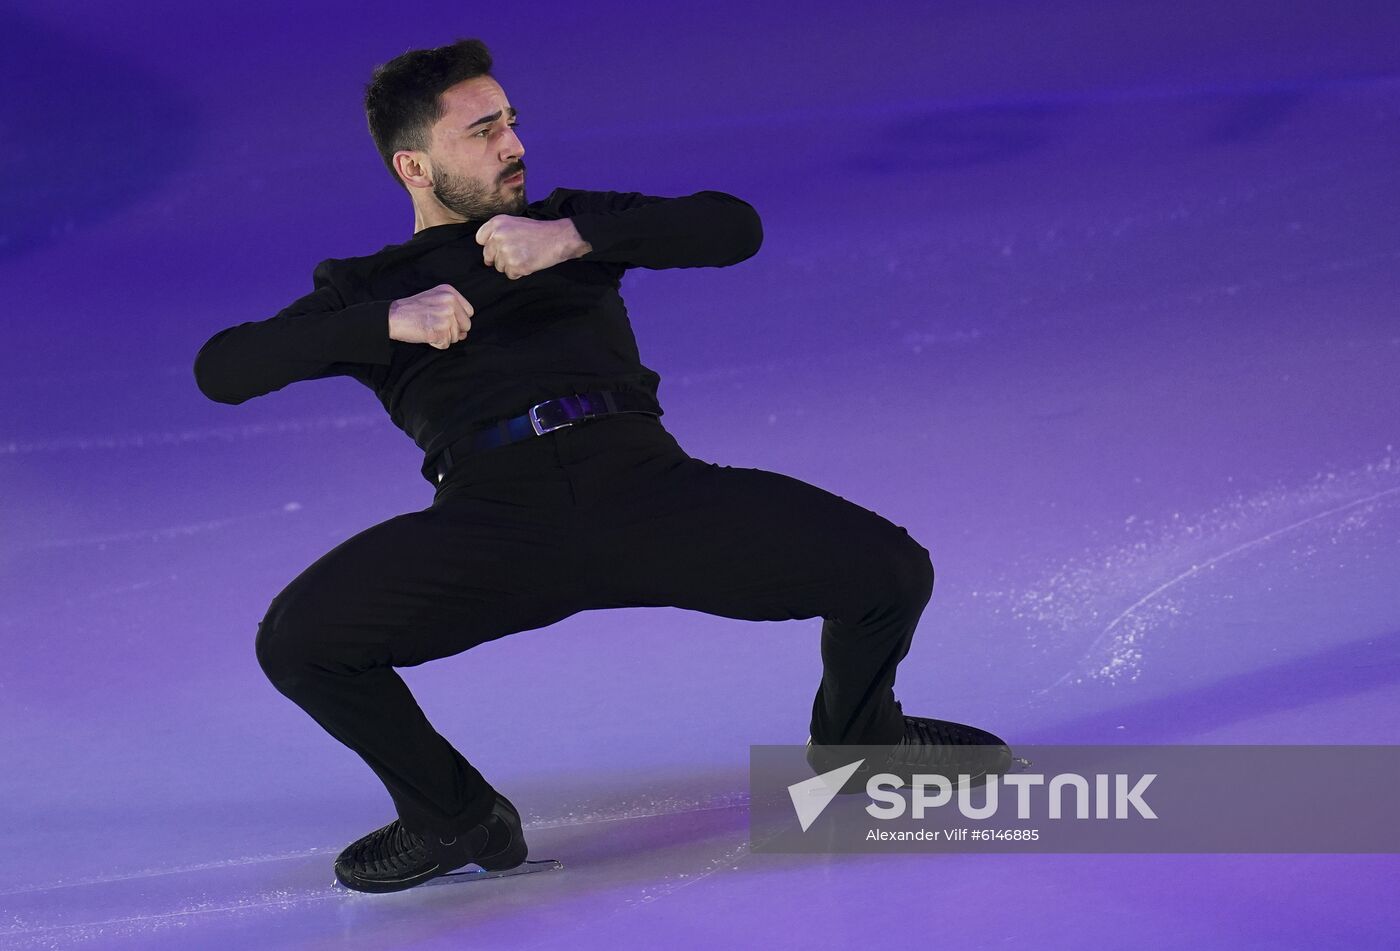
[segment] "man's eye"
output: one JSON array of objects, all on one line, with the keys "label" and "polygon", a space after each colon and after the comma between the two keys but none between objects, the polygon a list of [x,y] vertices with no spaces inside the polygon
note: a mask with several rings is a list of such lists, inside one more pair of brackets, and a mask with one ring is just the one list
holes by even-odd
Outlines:
[{"label": "man's eye", "polygon": [[[475,134],[478,136],[489,135],[491,130],[489,129],[484,129]],[[509,128],[514,128],[521,124],[517,121],[509,124]]]}]

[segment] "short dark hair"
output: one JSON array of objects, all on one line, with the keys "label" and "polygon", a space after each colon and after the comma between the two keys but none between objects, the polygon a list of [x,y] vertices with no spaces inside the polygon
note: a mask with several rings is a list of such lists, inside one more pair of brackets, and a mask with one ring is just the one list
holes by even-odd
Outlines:
[{"label": "short dark hair", "polygon": [[400,187],[408,189],[394,168],[393,157],[400,149],[427,151],[431,140],[431,128],[445,112],[440,93],[464,80],[491,75],[492,58],[485,44],[480,39],[458,39],[452,44],[425,50],[410,50],[375,68],[365,91],[365,110],[371,136],[386,166]]}]

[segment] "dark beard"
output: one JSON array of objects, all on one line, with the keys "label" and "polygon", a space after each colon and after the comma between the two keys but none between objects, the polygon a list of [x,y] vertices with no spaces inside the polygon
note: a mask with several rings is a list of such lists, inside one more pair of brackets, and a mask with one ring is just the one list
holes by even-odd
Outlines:
[{"label": "dark beard", "polygon": [[433,194],[445,208],[468,220],[483,221],[499,214],[519,215],[527,205],[524,187],[507,189],[503,192],[498,188],[493,191],[474,180],[456,176],[445,169],[437,169],[434,174]]}]

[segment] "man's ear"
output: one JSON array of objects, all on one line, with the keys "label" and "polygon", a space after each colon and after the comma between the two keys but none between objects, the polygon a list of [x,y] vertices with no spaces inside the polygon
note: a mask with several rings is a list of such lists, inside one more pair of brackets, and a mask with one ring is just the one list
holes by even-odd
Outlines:
[{"label": "man's ear", "polygon": [[412,150],[399,150],[393,157],[395,167],[404,183],[410,187],[426,187],[432,183],[432,178],[430,161],[424,153]]}]

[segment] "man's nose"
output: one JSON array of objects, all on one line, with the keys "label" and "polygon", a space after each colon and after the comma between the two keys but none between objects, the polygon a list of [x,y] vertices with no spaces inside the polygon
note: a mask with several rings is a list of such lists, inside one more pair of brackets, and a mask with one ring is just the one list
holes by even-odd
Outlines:
[{"label": "man's nose", "polygon": [[523,156],[525,149],[518,136],[513,129],[507,128],[506,135],[502,141],[503,148],[502,155],[508,161],[518,158]]}]

